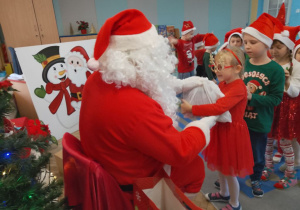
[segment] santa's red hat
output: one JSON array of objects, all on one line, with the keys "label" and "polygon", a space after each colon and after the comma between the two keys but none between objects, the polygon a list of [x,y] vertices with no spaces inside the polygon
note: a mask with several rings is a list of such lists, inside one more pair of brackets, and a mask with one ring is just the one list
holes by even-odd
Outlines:
[{"label": "santa's red hat", "polygon": [[249,83],[253,84],[257,89],[262,89],[262,87],[258,81],[256,80],[252,80],[247,83]]},{"label": "santa's red hat", "polygon": [[99,70],[100,66],[99,59],[108,48],[118,51],[125,51],[138,49],[153,45],[156,43],[156,38],[159,36],[156,29],[154,25],[151,24],[143,13],[138,10],[134,9],[129,9],[123,11],[108,19],[106,21],[98,33],[94,49],[94,58],[91,58],[88,63],[88,67],[92,70]]},{"label": "santa's red hat", "polygon": [[286,13],[284,1],[283,2],[278,13],[277,17],[278,21],[279,19],[280,21],[284,26],[285,24],[285,15]]},{"label": "santa's red hat", "polygon": [[89,57],[85,49],[81,46],[77,46],[73,48],[72,48],[69,53],[65,56],[65,63],[67,63],[68,58],[71,56],[76,56],[80,58],[84,61],[84,65],[86,66],[86,64],[89,60]]},{"label": "santa's red hat", "polygon": [[185,35],[191,31],[195,31],[196,29],[193,24],[192,21],[184,21],[183,24],[181,34],[184,35]]},{"label": "santa's red hat", "polygon": [[266,13],[263,13],[263,14],[259,16],[257,20],[253,22],[250,26],[242,30],[242,33],[246,33],[254,37],[265,44],[270,48],[272,44],[273,40],[274,32],[274,28],[275,24],[281,31],[283,28],[283,26],[281,22],[276,18]]},{"label": "santa's red hat", "polygon": [[219,44],[220,46],[220,43],[217,37],[212,33],[208,33],[204,36],[203,40],[205,47],[205,49],[211,49],[217,47]]},{"label": "santa's red hat", "polygon": [[276,26],[275,29],[274,40],[278,40],[282,42],[284,44],[291,50],[293,50],[295,45],[297,35],[300,30],[300,26],[295,27],[287,26],[283,26],[283,31],[279,29]]},{"label": "santa's red hat", "polygon": [[[300,47],[300,39],[299,39],[295,42],[295,46],[293,52],[293,57],[294,59],[297,51]],[[300,33],[299,36],[300,38]]]},{"label": "santa's red hat", "polygon": [[229,43],[231,38],[234,35],[238,35],[243,41],[242,34],[242,29],[244,28],[236,28],[234,29],[233,29],[229,31],[225,34],[224,43],[219,49],[219,51],[223,49],[228,46]]}]

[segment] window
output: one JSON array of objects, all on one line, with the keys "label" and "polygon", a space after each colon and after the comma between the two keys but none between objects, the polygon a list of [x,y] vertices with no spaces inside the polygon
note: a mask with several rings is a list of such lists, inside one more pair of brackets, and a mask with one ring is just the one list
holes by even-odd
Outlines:
[{"label": "window", "polygon": [[[264,3],[264,12],[266,12],[274,17],[277,17],[277,15],[281,6],[283,2],[283,0],[265,0]],[[292,2],[292,0],[285,0],[284,3],[285,3],[286,15],[286,25],[288,25],[289,21],[290,13]]]}]

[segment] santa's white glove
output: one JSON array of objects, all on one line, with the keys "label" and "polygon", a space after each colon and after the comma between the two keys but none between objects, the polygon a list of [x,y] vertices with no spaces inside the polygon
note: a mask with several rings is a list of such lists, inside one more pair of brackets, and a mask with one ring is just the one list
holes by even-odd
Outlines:
[{"label": "santa's white glove", "polygon": [[200,120],[194,121],[188,124],[187,125],[184,129],[188,128],[189,127],[197,127],[201,129],[205,136],[206,144],[205,148],[209,143],[210,141],[210,129],[216,124],[217,116],[211,116],[209,117],[205,117]]},{"label": "santa's white glove", "polygon": [[185,92],[197,87],[202,86],[204,81],[208,80],[208,78],[200,77],[196,76],[192,76],[192,77],[187,78],[181,81],[183,82],[182,88],[182,92]]},{"label": "santa's white glove", "polygon": [[182,80],[175,77],[173,77],[173,81],[172,81],[171,85],[177,94],[179,94],[190,90],[196,87],[203,85],[204,82],[209,80],[208,79],[208,78],[201,77],[195,76],[193,76]]}]

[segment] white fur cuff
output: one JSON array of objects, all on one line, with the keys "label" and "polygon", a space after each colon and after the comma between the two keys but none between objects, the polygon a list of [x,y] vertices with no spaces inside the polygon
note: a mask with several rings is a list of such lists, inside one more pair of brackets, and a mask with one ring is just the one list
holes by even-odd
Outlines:
[{"label": "white fur cuff", "polygon": [[189,127],[197,127],[201,129],[205,136],[206,145],[205,146],[203,149],[205,149],[209,143],[210,141],[210,131],[209,126],[202,122],[200,121],[202,120],[197,120],[199,121],[194,121],[188,124],[187,125],[184,129],[185,129]]}]

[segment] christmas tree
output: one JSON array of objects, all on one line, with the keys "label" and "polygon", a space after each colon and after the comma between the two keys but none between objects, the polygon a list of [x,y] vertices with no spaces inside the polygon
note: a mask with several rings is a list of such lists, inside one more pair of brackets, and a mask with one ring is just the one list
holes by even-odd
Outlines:
[{"label": "christmas tree", "polygon": [[59,200],[57,199],[62,193],[62,188],[63,184],[62,180],[50,179],[50,171],[47,170],[51,154],[47,152],[50,146],[50,142],[57,143],[56,139],[51,136],[47,125],[43,125],[39,120],[28,120],[27,124],[24,128],[17,130],[5,116],[11,111],[11,105],[12,91],[17,91],[12,88],[12,84],[7,80],[0,83],[0,209],[63,209],[65,201],[64,199]]}]

